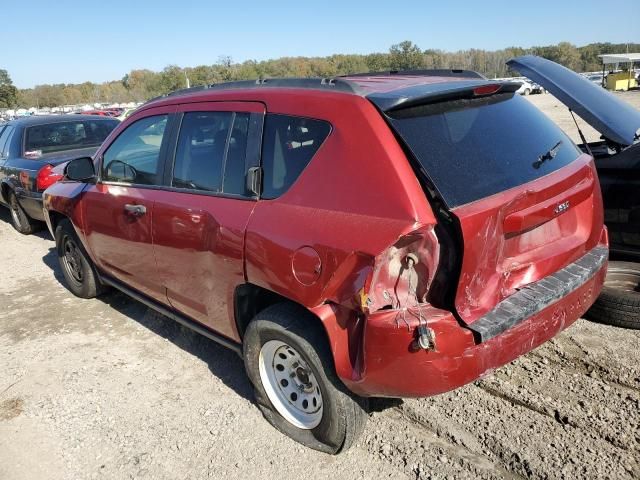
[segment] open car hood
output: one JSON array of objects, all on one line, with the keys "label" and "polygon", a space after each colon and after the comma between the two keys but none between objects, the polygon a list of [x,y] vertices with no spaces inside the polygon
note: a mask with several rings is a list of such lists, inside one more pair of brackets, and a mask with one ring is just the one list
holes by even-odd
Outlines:
[{"label": "open car hood", "polygon": [[640,112],[614,95],[571,70],[547,59],[531,55],[527,55],[508,60],[507,65],[545,88],[569,108],[599,132],[606,138],[623,146],[628,146],[640,139]]}]

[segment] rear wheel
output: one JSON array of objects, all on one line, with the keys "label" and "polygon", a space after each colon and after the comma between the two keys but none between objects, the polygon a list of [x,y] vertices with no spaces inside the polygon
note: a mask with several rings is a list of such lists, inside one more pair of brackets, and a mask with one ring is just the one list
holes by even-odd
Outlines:
[{"label": "rear wheel", "polygon": [[527,96],[531,93],[530,89],[526,88],[524,91],[524,95]]},{"label": "rear wheel", "polygon": [[615,261],[610,261],[603,289],[593,306],[587,313],[586,317],[598,322],[626,328],[640,329],[640,263]]},{"label": "rear wheel", "polygon": [[9,204],[11,215],[12,226],[20,233],[26,235],[31,234],[37,231],[41,228],[41,223],[29,217],[19,203],[17,198],[14,192],[9,192]]},{"label": "rear wheel", "polygon": [[265,418],[276,428],[296,441],[310,448],[333,454],[348,449],[360,435],[366,422],[367,414],[364,408],[365,401],[349,392],[336,375],[331,354],[325,334],[315,318],[305,309],[296,305],[280,304],[268,308],[257,315],[248,326],[243,342],[243,356],[248,376],[253,384],[257,403]]},{"label": "rear wheel", "polygon": [[89,258],[81,244],[70,221],[66,219],[62,219],[56,228],[55,233],[56,248],[60,266],[68,287],[71,292],[75,295],[82,298],[92,298],[102,293],[103,287],[99,282],[97,274]]}]

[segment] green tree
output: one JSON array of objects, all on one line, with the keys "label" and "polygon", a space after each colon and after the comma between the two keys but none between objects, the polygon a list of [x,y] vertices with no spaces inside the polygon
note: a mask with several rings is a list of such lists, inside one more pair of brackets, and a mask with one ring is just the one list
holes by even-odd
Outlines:
[{"label": "green tree", "polygon": [[562,64],[576,71],[591,71],[601,69],[602,64],[598,55],[610,53],[624,53],[630,51],[640,51],[640,43],[613,44],[609,43],[595,43],[579,47],[566,42],[555,45],[540,46],[529,48],[513,47],[492,51],[473,49],[450,52],[432,49],[422,50],[409,40],[391,46],[388,53],[373,53],[365,55],[351,54],[347,55],[337,54],[326,57],[286,57],[261,61],[249,60],[240,64],[234,63],[232,57],[222,56],[214,65],[201,65],[187,68],[171,65],[158,72],[143,69],[130,71],[121,81],[114,81],[98,84],[87,82],[76,84],[40,85],[31,89],[21,89],[16,92],[7,73],[0,69],[0,107],[17,104],[22,107],[104,102],[142,101],[186,86],[185,72],[192,86],[235,80],[296,76],[303,77],[329,77],[352,73],[387,71],[393,69],[412,69],[425,68],[436,69],[461,68],[475,70],[491,78],[500,78],[519,75],[507,68],[505,62],[514,57],[530,53],[541,56]]},{"label": "green tree", "polygon": [[572,44],[568,42],[561,42],[556,46],[557,57],[556,61],[561,64],[570,69],[576,71],[580,71],[582,68],[582,63],[580,54],[577,48]]},{"label": "green tree", "polygon": [[410,41],[406,40],[398,44],[392,45],[389,50],[390,58],[390,65],[393,70],[403,70],[418,69],[424,67],[424,58],[422,52],[419,47]]},{"label": "green tree", "polygon": [[3,69],[0,69],[0,108],[10,108],[16,105],[17,101],[18,90],[16,88],[13,84],[11,79],[7,71]]},{"label": "green tree", "polygon": [[181,89],[186,88],[186,78],[182,69],[175,65],[171,65],[164,68],[162,72],[159,75],[159,83],[160,93],[164,94]]}]

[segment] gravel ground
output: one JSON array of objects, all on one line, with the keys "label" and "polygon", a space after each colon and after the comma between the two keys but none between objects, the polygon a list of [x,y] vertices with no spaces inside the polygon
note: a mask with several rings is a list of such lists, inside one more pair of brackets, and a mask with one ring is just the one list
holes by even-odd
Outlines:
[{"label": "gravel ground", "polygon": [[[0,479],[187,478],[451,478],[640,478],[640,332],[593,324],[582,319],[558,337],[488,377],[456,391],[429,399],[376,402],[364,435],[348,453],[334,457],[304,449],[277,432],[262,417],[252,401],[251,389],[239,357],[116,292],[90,301],[75,298],[62,285],[52,242],[46,233],[23,237],[10,228],[8,212],[0,207],[0,335]],[[573,135],[569,118],[549,94],[529,98]],[[640,107],[640,92],[622,96]]]}]

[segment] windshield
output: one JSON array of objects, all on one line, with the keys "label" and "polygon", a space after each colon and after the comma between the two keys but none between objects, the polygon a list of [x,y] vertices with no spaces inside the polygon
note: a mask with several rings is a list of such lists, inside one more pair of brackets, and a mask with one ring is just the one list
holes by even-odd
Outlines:
[{"label": "windshield", "polygon": [[450,209],[523,184],[544,176],[570,163],[582,153],[569,138],[550,120],[526,99],[514,94],[501,94],[481,99],[463,100],[433,104],[393,112],[388,120],[419,162],[424,172],[434,185]]},{"label": "windshield", "polygon": [[72,121],[32,126],[26,129],[24,152],[25,156],[36,157],[48,153],[99,146],[114,128],[120,123],[116,120],[85,120],[81,121]]}]

